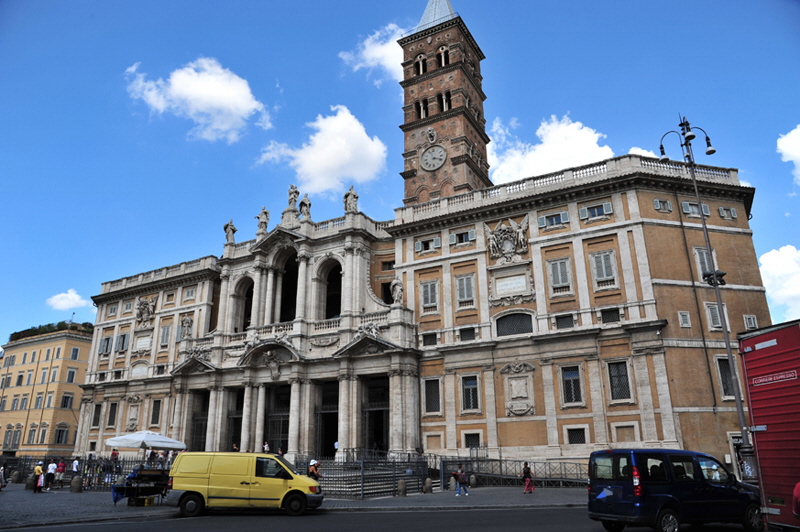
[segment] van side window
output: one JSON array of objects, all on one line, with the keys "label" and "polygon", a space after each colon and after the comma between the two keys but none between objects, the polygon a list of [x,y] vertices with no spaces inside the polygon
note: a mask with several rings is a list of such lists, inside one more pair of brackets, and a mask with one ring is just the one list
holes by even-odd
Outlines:
[{"label": "van side window", "polygon": [[658,455],[637,455],[637,464],[639,464],[640,474],[643,480],[653,482],[665,482],[667,478],[665,466],[662,456]]},{"label": "van side window", "polygon": [[606,456],[596,457],[591,465],[591,475],[593,479],[614,480],[629,480],[631,477],[631,467],[629,463],[629,457],[622,455],[612,455]]},{"label": "van side window", "polygon": [[275,478],[283,472],[283,468],[274,460],[267,458],[258,457],[256,461],[256,476],[259,477]]},{"label": "van side window", "polygon": [[672,465],[675,480],[680,481],[684,481],[699,480],[696,475],[693,457],[691,456],[670,455],[670,461]]},{"label": "van side window", "polygon": [[707,481],[714,483],[727,484],[729,479],[728,471],[720,464],[716,461],[703,457],[698,457],[699,464],[704,477]]}]

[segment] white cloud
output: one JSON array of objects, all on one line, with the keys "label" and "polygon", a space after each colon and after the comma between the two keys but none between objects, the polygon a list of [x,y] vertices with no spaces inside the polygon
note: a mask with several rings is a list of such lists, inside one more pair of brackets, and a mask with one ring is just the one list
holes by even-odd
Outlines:
[{"label": "white cloud", "polygon": [[540,142],[536,144],[529,144],[519,139],[512,131],[519,126],[516,119],[512,119],[506,127],[498,117],[494,120],[491,129],[493,141],[489,146],[489,163],[493,169],[491,178],[495,184],[503,183],[552,172],[565,168],[579,166],[614,157],[613,150],[607,146],[601,146],[598,142],[606,136],[578,122],[574,122],[566,115],[559,119],[554,115],[548,120],[543,120],[536,132]]},{"label": "white cloud", "polygon": [[651,157],[655,158],[658,157],[654,152],[642,148],[636,147],[631,147],[628,153],[634,155],[638,155],[646,157]]},{"label": "white cloud", "polygon": [[74,289],[70,289],[65,293],[57,294],[47,299],[46,302],[50,307],[56,310],[66,310],[83,307],[90,305],[90,301],[82,298]]},{"label": "white cloud", "polygon": [[132,98],[144,101],[154,113],[169,113],[192,120],[196,125],[189,133],[190,138],[202,139],[210,141],[224,140],[230,143],[238,141],[247,125],[248,119],[255,114],[259,115],[256,124],[265,130],[271,128],[270,116],[262,103],[255,99],[246,80],[221,66],[216,59],[202,57],[172,72],[167,80],[147,80],[146,75],[138,71],[139,62],[125,70],[129,82],[128,91]]},{"label": "white cloud", "polygon": [[794,164],[793,175],[795,184],[800,185],[800,123],[797,127],[785,135],[780,135],[777,144],[777,151],[781,156],[781,160],[785,162],[791,162]]},{"label": "white cloud", "polygon": [[772,250],[764,254],[759,258],[761,275],[770,301],[778,305],[785,305],[788,309],[784,316],[785,320],[800,319],[800,250],[791,245],[786,245],[777,250]]},{"label": "white cloud", "polygon": [[295,171],[302,189],[310,193],[340,190],[345,180],[351,180],[359,183],[369,181],[378,177],[383,172],[386,163],[387,147],[378,137],[369,137],[364,126],[345,106],[337,105],[330,108],[335,114],[327,116],[318,115],[315,121],[307,124],[314,132],[301,148],[293,148],[285,144],[273,142],[262,150],[258,163],[287,161]]},{"label": "white cloud", "polygon": [[369,78],[375,73],[374,83],[378,88],[388,78],[398,82],[404,78],[401,64],[403,60],[402,49],[396,42],[407,30],[400,28],[395,24],[391,23],[375,32],[359,43],[355,51],[345,52],[340,52],[339,57],[355,72],[361,69],[367,69]]}]

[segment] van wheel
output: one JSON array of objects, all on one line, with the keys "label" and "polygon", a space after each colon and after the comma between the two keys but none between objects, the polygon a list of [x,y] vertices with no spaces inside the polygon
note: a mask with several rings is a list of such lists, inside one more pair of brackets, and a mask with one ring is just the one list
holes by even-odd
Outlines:
[{"label": "van wheel", "polygon": [[609,521],[602,521],[603,528],[609,532],[621,532],[625,528],[625,524],[617,522]]},{"label": "van wheel", "polygon": [[746,508],[743,515],[742,525],[747,532],[761,532],[764,528],[764,524],[760,508],[757,504],[751,503]]},{"label": "van wheel", "polygon": [[201,515],[204,510],[204,502],[202,497],[197,494],[189,494],[182,499],[180,503],[180,512],[183,517],[195,517]]},{"label": "van wheel", "polygon": [[296,493],[287,497],[284,504],[284,507],[288,515],[293,516],[297,516],[302,515],[305,513],[307,506],[307,502],[304,496]]},{"label": "van wheel", "polygon": [[656,532],[678,532],[680,527],[680,522],[677,513],[670,509],[664,509],[658,516],[654,528]]}]

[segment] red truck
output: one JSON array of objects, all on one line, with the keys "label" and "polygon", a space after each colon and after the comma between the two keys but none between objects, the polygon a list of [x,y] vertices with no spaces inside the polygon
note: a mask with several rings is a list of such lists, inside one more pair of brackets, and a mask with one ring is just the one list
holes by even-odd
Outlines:
[{"label": "red truck", "polygon": [[771,530],[800,530],[800,319],[739,334],[739,350],[742,357],[751,424],[751,433],[756,454],[762,497],[762,511]]}]

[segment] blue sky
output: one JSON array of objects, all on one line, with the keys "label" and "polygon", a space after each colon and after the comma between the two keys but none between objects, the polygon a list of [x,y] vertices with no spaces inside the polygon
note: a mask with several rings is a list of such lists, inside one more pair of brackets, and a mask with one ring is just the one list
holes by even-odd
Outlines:
[{"label": "blue sky", "polygon": [[[273,2],[243,0],[213,1],[1,0],[0,7],[0,240],[4,252],[0,266],[0,344],[14,331],[59,320],[95,321],[91,300],[103,282],[222,252],[225,222],[233,218],[239,242],[254,238],[261,206],[270,210],[272,230],[286,204],[288,186],[294,183],[311,198],[313,221],[342,216],[342,194],[353,184],[360,196],[360,209],[376,220],[390,220],[402,202],[402,123],[398,36],[416,27],[428,1],[380,2],[362,0]],[[774,322],[800,317],[800,2],[788,0],[614,1],[451,0],[488,58],[482,64],[494,182],[519,179],[640,149],[657,153],[661,134],[677,127],[679,112],[709,133],[718,153],[712,157],[698,155],[698,163],[738,168],[740,179],[757,188],[751,224]],[[665,141],[668,153],[678,160],[680,147],[674,137]]]}]

